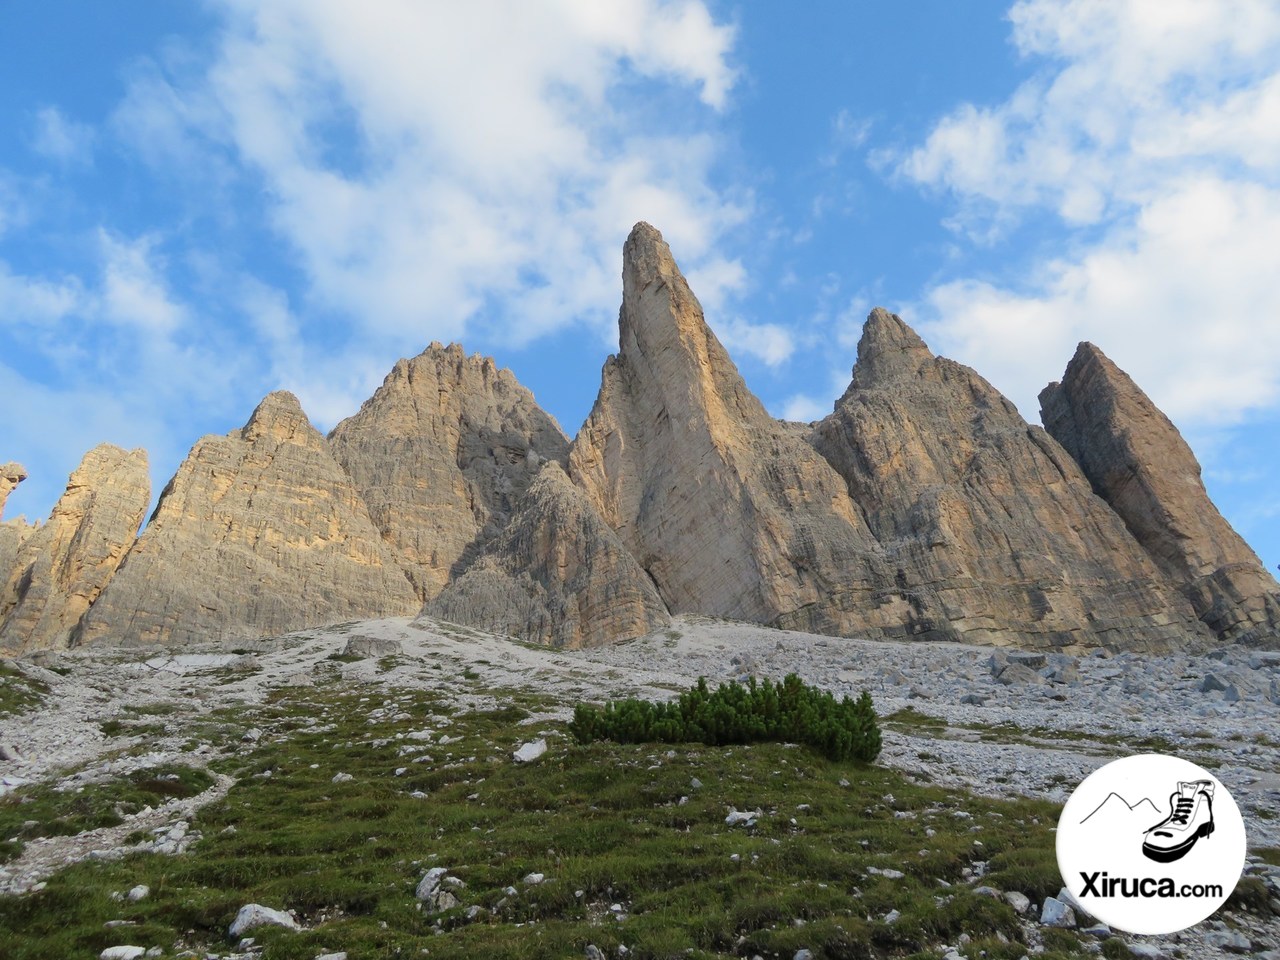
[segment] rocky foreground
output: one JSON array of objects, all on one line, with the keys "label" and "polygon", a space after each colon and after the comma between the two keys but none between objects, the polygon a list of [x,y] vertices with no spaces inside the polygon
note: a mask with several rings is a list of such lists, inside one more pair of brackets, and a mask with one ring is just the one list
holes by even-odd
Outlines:
[{"label": "rocky foreground", "polygon": [[[549,651],[434,620],[393,619],[345,624],[237,646],[147,650],[91,647],[10,662],[10,668],[47,687],[42,707],[5,718],[0,738],[0,788],[5,794],[44,784],[71,791],[172,761],[198,767],[230,752],[253,750],[263,731],[251,728],[231,746],[212,737],[210,719],[233,712],[249,718],[272,692],[338,684],[367,696],[371,733],[392,696],[417,689],[445,696],[457,711],[494,706],[515,691],[539,696],[547,705],[531,724],[567,719],[575,703],[632,695],[666,699],[701,676],[720,680],[751,675],[778,677],[791,672],[840,694],[870,690],[883,720],[885,747],[878,764],[902,770],[918,781],[987,796],[1029,796],[1061,803],[1081,779],[1111,758],[1138,752],[1173,752],[1210,769],[1231,791],[1244,814],[1251,851],[1280,846],[1280,655],[1230,645],[1207,655],[1084,655],[1003,652],[966,645],[841,640],[700,617],[676,617],[669,627],[627,644],[576,651]],[[72,836],[31,839],[19,859],[0,865],[0,894],[27,896],[69,863],[88,858],[111,860],[137,850],[181,858],[202,840],[188,827],[195,810],[226,795],[234,779],[218,774],[202,794],[129,814],[121,824]],[[1279,957],[1280,869],[1253,859],[1246,872],[1269,885],[1271,918],[1238,912],[1169,938],[1131,938],[1134,955],[1206,957],[1248,953]],[[152,707],[159,721],[139,736],[118,729],[120,719],[146,717]],[[1024,907],[1037,923],[1053,905],[1046,901]],[[946,945],[964,956],[964,943]]]}]

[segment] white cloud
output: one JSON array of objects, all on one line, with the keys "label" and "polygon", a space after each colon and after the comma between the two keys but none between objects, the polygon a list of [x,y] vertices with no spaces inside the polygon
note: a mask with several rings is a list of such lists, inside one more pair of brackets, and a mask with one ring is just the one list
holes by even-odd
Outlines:
[{"label": "white cloud", "polygon": [[133,328],[150,337],[167,337],[173,335],[189,319],[186,307],[175,300],[161,274],[163,267],[155,264],[155,238],[145,237],[130,241],[100,229],[98,237],[102,258],[102,272],[100,294],[100,312],[105,319],[115,324]]},{"label": "white cloud", "polygon": [[[403,351],[430,339],[457,339],[477,324],[519,344],[571,323],[586,321],[610,337],[618,292],[618,251],[632,223],[643,218],[660,227],[687,267],[707,263],[723,230],[742,219],[749,198],[728,201],[708,185],[718,148],[713,136],[684,129],[724,108],[736,77],[729,58],[735,31],[715,22],[701,2],[597,2],[425,4],[399,0],[361,9],[337,0],[258,3],[223,0],[227,23],[211,67],[192,82],[167,82],[154,70],[140,72],[117,116],[117,129],[158,164],[198,152],[202,143],[219,143],[228,159],[262,180],[268,221],[285,240],[307,276],[309,301],[295,305],[301,317],[317,306],[353,319],[370,348]],[[140,143],[157,138],[163,149]]]},{"label": "white cloud", "polygon": [[954,225],[978,242],[997,243],[1021,218],[1046,217],[1063,229],[1056,257],[1033,260],[1019,277],[961,277],[931,287],[915,309],[933,348],[975,366],[1036,420],[1038,389],[1061,373],[1078,340],[1092,339],[1124,369],[1177,421],[1190,427],[1223,425],[1280,405],[1280,275],[1273,255],[1280,217],[1280,7],[1264,0],[1231,0],[1209,5],[1190,0],[1022,0],[1010,10],[1015,45],[1039,70],[1002,103],[990,106],[964,104],[937,124],[921,146],[897,157],[897,174],[955,198]]},{"label": "white cloud", "polygon": [[90,126],[67,118],[55,106],[43,107],[36,113],[34,130],[30,141],[31,149],[45,158],[61,164],[82,164],[91,162],[94,139],[94,131]]},{"label": "white cloud", "polygon": [[781,419],[803,423],[807,423],[821,419],[832,412],[832,403],[828,401],[823,401],[805,394],[794,394],[785,400],[779,415]]},{"label": "white cloud", "polygon": [[752,323],[735,316],[719,316],[708,321],[731,356],[749,355],[770,367],[777,367],[789,359],[795,351],[796,343],[793,331],[780,325],[772,323]]}]

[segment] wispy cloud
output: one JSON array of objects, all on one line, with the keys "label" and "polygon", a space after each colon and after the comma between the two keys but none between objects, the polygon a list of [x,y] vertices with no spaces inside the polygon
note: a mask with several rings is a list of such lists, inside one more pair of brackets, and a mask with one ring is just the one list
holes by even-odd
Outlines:
[{"label": "wispy cloud", "polygon": [[91,163],[96,132],[89,125],[69,119],[56,107],[47,106],[38,110],[35,116],[30,142],[32,150],[47,159],[63,165],[86,164]]},{"label": "wispy cloud", "polygon": [[1057,256],[1034,261],[1018,276],[960,277],[931,287],[918,305],[932,346],[978,367],[1034,418],[1038,388],[1058,377],[1077,340],[1094,339],[1180,423],[1223,424],[1280,404],[1280,280],[1271,251],[1280,225],[1280,8],[1264,0],[1237,0],[1209,5],[1183,0],[1162,3],[1022,0],[1009,11],[1015,45],[1038,72],[1000,104],[963,104],[937,124],[922,144],[895,157],[897,175],[955,199],[954,226],[972,239],[995,244],[1027,218],[1048,218],[1066,231]]}]

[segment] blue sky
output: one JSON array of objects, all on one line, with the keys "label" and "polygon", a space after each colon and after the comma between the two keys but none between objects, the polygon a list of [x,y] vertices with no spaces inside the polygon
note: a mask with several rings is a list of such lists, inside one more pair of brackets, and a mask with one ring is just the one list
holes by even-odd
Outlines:
[{"label": "blue sky", "polygon": [[1093,340],[1149,392],[1193,444],[1214,499],[1274,572],[1280,560],[1280,247],[1280,8],[1267,0],[1056,0],[774,4],[684,0],[552,0],[539,4],[211,0],[198,6],[146,0],[117,5],[51,1],[0,6],[0,460],[21,461],[32,476],[10,499],[7,516],[45,517],[83,451],[102,440],[149,449],[157,493],[199,435],[237,428],[269,389],[292,389],[322,431],[356,410],[398,358],[453,339],[510,367],[572,436],[591,406],[605,355],[615,348],[621,245],[633,221],[647,219],[662,230],[749,383],[776,415],[808,420],[825,414],[847,384],[863,317],[877,303],[901,313],[938,352],[974,366],[1037,423],[1036,393],[1061,373],[1079,339]]}]

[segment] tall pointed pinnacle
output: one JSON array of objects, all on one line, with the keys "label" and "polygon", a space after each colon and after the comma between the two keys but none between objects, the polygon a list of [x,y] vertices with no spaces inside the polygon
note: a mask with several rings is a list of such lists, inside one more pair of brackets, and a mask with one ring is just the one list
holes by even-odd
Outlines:
[{"label": "tall pointed pinnacle", "polygon": [[624,245],[623,302],[619,320],[620,357],[627,359],[649,382],[690,390],[715,412],[727,408],[754,418],[769,418],[764,406],[747,388],[729,354],[707,324],[701,306],[676,263],[661,233],[647,222],[636,223]]},{"label": "tall pointed pinnacle", "polygon": [[1052,383],[1040,393],[1041,415],[1046,428],[1078,463],[1097,493],[1106,500],[1163,572],[1176,584],[1202,621],[1223,640],[1274,645],[1280,641],[1280,587],[1212,503],[1202,483],[1200,465],[1174,425],[1130,378],[1092,343],[1081,342],[1059,383]]},{"label": "tall pointed pinnacle", "polygon": [[605,363],[599,397],[570,452],[570,475],[653,580],[671,611],[704,613],[832,633],[858,630],[874,636],[886,623],[871,585],[891,578],[840,477],[804,440],[772,418],[748,388],[725,350],[705,322],[703,312],[657,229],[638,223],[625,243],[619,354]]}]

